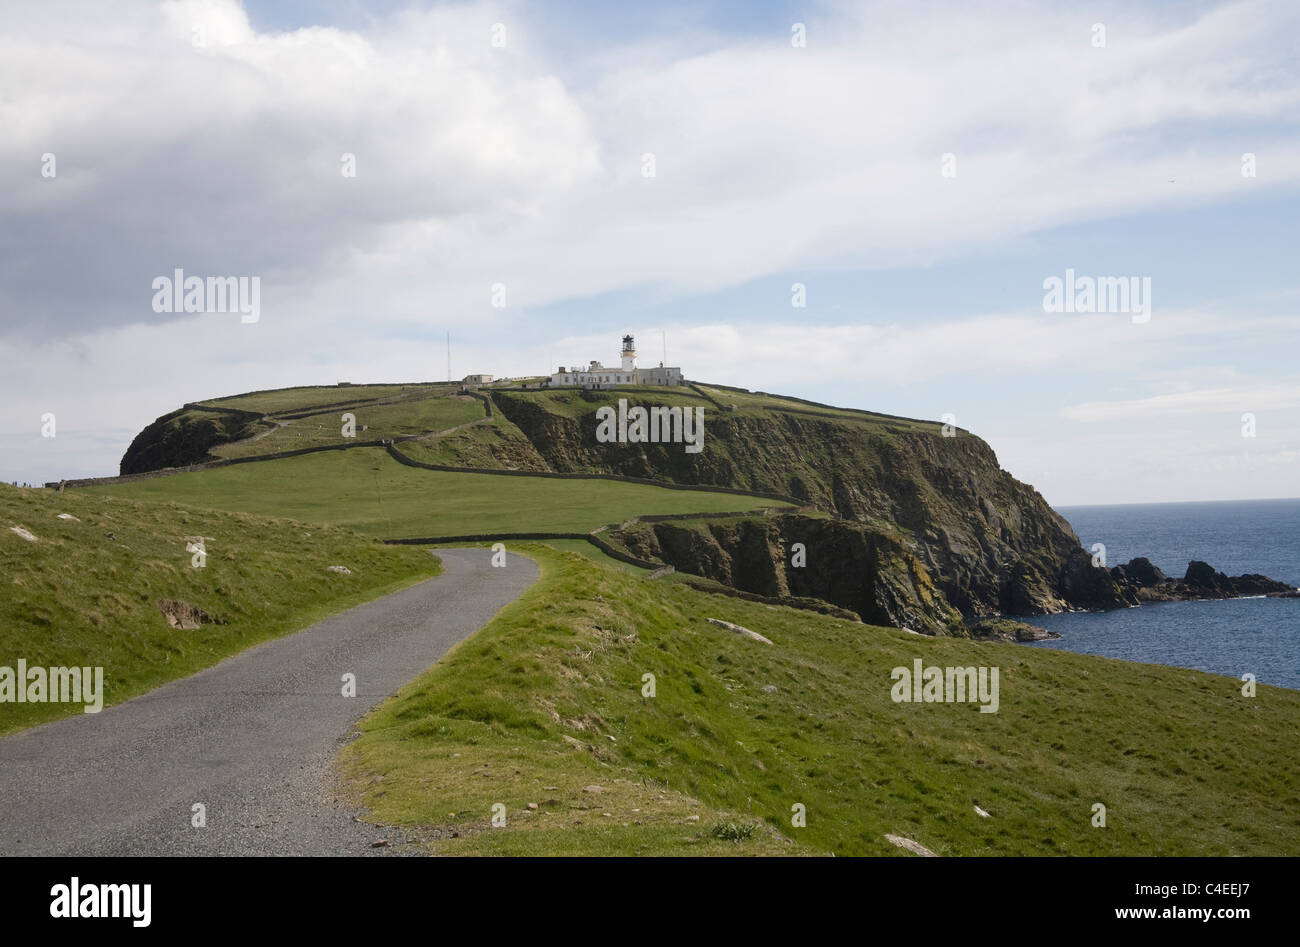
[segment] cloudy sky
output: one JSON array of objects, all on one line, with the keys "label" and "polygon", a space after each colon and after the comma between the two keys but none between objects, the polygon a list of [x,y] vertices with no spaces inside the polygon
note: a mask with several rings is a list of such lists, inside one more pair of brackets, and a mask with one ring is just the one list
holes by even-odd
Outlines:
[{"label": "cloudy sky", "polygon": [[[525,375],[592,358],[612,361],[624,332],[637,334],[645,363],[667,358],[693,378],[927,419],[949,414],[994,446],[1003,466],[1059,504],[1300,496],[1300,133],[1300,5],[1293,2],[1157,3],[664,3],[634,12],[597,2],[455,3],[258,0],[50,0],[7,8],[0,29],[0,360],[6,409],[0,420],[0,478],[27,482],[112,473],[137,430],[186,401],[284,385],[445,379],[449,331],[453,374]],[[180,268],[188,275],[260,277],[260,314],[154,312],[153,281]],[[1150,314],[1044,311],[1045,280],[1077,276],[1150,279]],[[46,412],[57,416],[56,437],[40,436]]]}]

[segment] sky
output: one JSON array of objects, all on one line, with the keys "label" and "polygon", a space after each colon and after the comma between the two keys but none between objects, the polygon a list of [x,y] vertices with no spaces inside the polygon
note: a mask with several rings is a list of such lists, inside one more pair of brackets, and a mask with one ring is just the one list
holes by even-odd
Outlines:
[{"label": "sky", "polygon": [[[535,375],[589,359],[615,362],[622,335],[635,334],[643,363],[680,365],[688,378],[960,425],[989,441],[1003,467],[1058,505],[1300,496],[1300,133],[1300,5],[1293,2],[1153,3],[748,3],[690,4],[357,2],[353,0],[51,0],[4,10],[0,41],[0,478],[21,483],[113,474],[132,437],[150,421],[190,401],[285,385],[443,380],[451,374]],[[258,312],[156,312],[155,279],[184,275],[259,279]],[[1051,311],[1049,286],[1079,279],[1135,281],[1146,311]]]}]

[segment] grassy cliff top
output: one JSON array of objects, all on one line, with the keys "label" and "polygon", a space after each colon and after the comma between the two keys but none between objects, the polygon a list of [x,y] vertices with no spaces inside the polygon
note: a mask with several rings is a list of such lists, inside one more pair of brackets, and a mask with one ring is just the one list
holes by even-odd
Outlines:
[{"label": "grassy cliff top", "polygon": [[[448,854],[906,854],[885,840],[886,833],[912,839],[940,855],[1275,855],[1300,853],[1300,800],[1296,796],[1295,734],[1300,732],[1300,693],[1266,686],[1248,699],[1234,678],[1021,646],[927,637],[716,595],[607,568],[581,556],[528,545],[542,566],[543,578],[487,627],[362,721],[363,736],[343,752],[352,790],[382,822],[406,826]],[[892,700],[893,671],[920,658],[926,666],[999,668],[998,712],[981,714],[978,703],[903,703]],[[773,642],[765,645],[706,621],[715,617],[758,632]],[[492,806],[506,806],[507,826],[490,828]],[[806,807],[806,827],[791,824],[795,805]],[[1106,806],[1106,827],[1094,827],[1096,804]]]},{"label": "grassy cliff top", "polygon": [[87,492],[273,516],[345,526],[385,538],[403,538],[515,532],[584,532],[639,515],[750,510],[760,506],[788,506],[778,502],[722,492],[673,490],[651,485],[604,480],[555,479],[427,470],[401,465],[380,447],[361,447],[216,468],[137,481],[83,488]]}]

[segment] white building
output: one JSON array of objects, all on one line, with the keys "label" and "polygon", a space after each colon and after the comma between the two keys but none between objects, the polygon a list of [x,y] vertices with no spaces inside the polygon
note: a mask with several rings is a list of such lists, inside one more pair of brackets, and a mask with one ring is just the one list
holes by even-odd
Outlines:
[{"label": "white building", "polygon": [[492,374],[472,374],[464,377],[462,380],[462,385],[472,385],[489,384],[494,380]]},{"label": "white building", "polygon": [[575,386],[587,388],[611,388],[627,385],[653,385],[672,386],[684,384],[680,367],[667,367],[662,364],[655,368],[636,368],[636,352],[633,337],[627,334],[623,339],[620,367],[607,367],[594,360],[585,368],[568,368],[561,366],[550,377],[548,384],[552,386]]}]

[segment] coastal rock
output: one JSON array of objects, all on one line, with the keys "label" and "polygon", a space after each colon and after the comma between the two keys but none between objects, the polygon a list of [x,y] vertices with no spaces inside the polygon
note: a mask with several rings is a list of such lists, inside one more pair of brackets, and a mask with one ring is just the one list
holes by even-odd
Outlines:
[{"label": "coastal rock", "polygon": [[1154,586],[1166,581],[1168,577],[1146,557],[1139,557],[1131,560],[1126,564],[1117,568],[1121,569],[1127,579],[1136,583],[1141,586]]},{"label": "coastal rock", "polygon": [[[1164,577],[1154,583],[1134,583],[1133,586],[1141,602],[1184,601],[1266,595],[1283,596],[1294,589],[1290,586],[1259,574],[1251,573],[1230,577],[1203,561],[1193,560],[1189,564],[1182,581]],[[1135,578],[1134,569],[1125,567],[1130,581]],[[1163,576],[1157,568],[1156,574]]]},{"label": "coastal rock", "polygon": [[1139,601],[1135,589],[1127,582],[1117,582],[1111,571],[1093,564],[1091,555],[1081,547],[1076,547],[1071,553],[1062,571],[1058,585],[1062,595],[1075,607],[1093,610],[1107,609],[1137,605]]},{"label": "coastal rock", "polygon": [[1294,587],[1282,582],[1275,581],[1265,576],[1252,573],[1230,578],[1233,590],[1238,595],[1282,595],[1295,591]]},{"label": "coastal rock", "polygon": [[[601,534],[636,557],[669,563],[680,572],[702,576],[747,593],[786,601],[819,600],[850,611],[867,623],[925,629],[926,634],[962,634],[961,615],[946,598],[929,569],[897,536],[855,522],[784,513],[772,516],[755,515],[718,520],[633,523]],[[794,567],[786,551],[799,542],[816,557],[808,567]]]},{"label": "coastal rock", "polygon": [[1059,633],[1026,623],[1004,618],[988,618],[978,622],[970,628],[971,637],[983,641],[1021,642],[1057,639],[1062,638]]},{"label": "coastal rock", "polygon": [[1216,570],[1206,562],[1195,560],[1189,562],[1182,584],[1192,589],[1202,590],[1207,593],[1217,593],[1232,594],[1232,583],[1225,574]]}]

